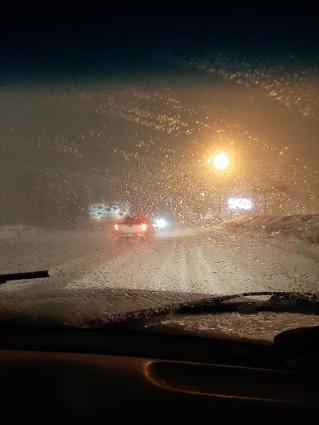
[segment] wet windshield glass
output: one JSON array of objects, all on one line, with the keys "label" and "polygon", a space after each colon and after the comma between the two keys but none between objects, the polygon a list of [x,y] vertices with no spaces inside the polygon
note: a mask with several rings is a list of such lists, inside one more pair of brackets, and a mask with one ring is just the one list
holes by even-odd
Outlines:
[{"label": "wet windshield glass", "polygon": [[[122,16],[106,19],[110,26],[94,20],[96,32],[84,35],[80,44],[62,28],[59,39],[48,32],[44,41],[39,40],[39,32],[22,27],[13,40],[27,40],[25,57],[13,43],[3,50],[5,59],[0,90],[0,274],[48,270],[50,278],[8,282],[0,285],[0,319],[48,323],[52,321],[82,325],[102,315],[190,301],[211,295],[233,294],[245,291],[285,291],[318,292],[319,264],[319,169],[318,165],[319,95],[318,51],[313,17],[297,16],[277,20],[269,34],[266,16],[248,32],[249,16],[243,15],[241,21],[234,18],[227,25],[216,17],[166,18],[167,32],[161,30],[164,17],[131,20]],[[291,29],[297,21],[299,32]],[[258,329],[251,333],[258,336]]]},{"label": "wet windshield glass", "polygon": [[130,217],[126,217],[123,222],[123,224],[139,224],[147,221],[146,219],[140,218]]}]

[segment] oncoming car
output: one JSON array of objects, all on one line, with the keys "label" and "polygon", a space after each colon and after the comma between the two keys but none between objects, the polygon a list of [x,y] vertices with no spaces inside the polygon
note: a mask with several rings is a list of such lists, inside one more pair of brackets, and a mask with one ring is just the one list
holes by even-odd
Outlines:
[{"label": "oncoming car", "polygon": [[153,226],[150,220],[146,218],[142,217],[137,217],[127,216],[123,222],[118,222],[113,225],[113,231],[116,238],[121,239],[140,239],[147,240],[151,239],[154,235],[154,231]]}]

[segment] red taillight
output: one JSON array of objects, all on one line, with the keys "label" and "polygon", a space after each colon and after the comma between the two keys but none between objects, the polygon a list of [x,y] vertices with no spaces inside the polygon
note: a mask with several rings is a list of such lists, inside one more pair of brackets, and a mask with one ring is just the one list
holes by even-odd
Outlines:
[{"label": "red taillight", "polygon": [[141,229],[144,233],[147,229],[147,226],[144,222],[142,225],[141,223]]},{"label": "red taillight", "polygon": [[114,230],[117,231],[118,231],[118,227],[119,229],[118,224],[114,224]]}]

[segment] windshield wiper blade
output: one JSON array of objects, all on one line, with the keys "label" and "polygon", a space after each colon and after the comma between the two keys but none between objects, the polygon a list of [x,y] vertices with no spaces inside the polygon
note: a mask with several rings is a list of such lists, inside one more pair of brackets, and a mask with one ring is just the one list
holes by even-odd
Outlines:
[{"label": "windshield wiper blade", "polygon": [[9,281],[18,280],[34,279],[41,278],[45,278],[49,277],[49,275],[48,270],[43,270],[41,271],[25,272],[6,274],[0,274],[0,283],[5,283]]},{"label": "windshield wiper blade", "polygon": [[[101,327],[119,325],[125,325],[137,322],[142,324],[156,317],[166,316],[170,314],[202,314],[239,311],[245,313],[263,311],[289,312],[293,313],[314,314],[319,314],[319,293],[307,292],[267,291],[260,291],[256,292],[248,292],[226,295],[218,295],[185,302],[186,303],[176,303],[121,313],[116,313],[108,314],[91,322],[89,326],[94,326]],[[258,300],[249,300],[250,297],[257,297],[260,296],[269,296],[268,301]],[[242,298],[249,298],[243,302]]]},{"label": "windshield wiper blade", "polygon": [[[182,314],[201,313],[205,313],[221,311],[240,311],[252,309],[254,310],[281,311],[286,311],[308,313],[319,312],[319,293],[307,292],[270,291],[257,291],[253,292],[245,292],[221,296],[214,296],[196,301],[189,302],[176,309],[174,313]],[[243,298],[257,297],[260,296],[269,296],[268,300],[252,300],[238,301]]]}]

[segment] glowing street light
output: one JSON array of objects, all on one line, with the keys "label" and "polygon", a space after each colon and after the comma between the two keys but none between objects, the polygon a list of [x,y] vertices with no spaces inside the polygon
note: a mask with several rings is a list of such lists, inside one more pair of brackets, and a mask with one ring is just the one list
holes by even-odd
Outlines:
[{"label": "glowing street light", "polygon": [[228,153],[224,151],[218,153],[210,159],[209,158],[209,163],[211,163],[215,169],[220,170],[218,171],[223,171],[229,168],[230,160]]},{"label": "glowing street light", "polygon": [[[216,153],[212,157],[208,159],[208,163],[216,170],[220,172],[224,172],[229,169],[230,163],[230,155],[225,151],[220,151]],[[220,217],[222,218],[224,208],[223,201],[223,193],[225,189],[225,184],[227,184],[224,178],[218,179],[217,177],[215,180],[215,186],[219,187],[218,194],[218,206]],[[225,174],[221,173],[225,178],[227,176],[226,172]]]}]

